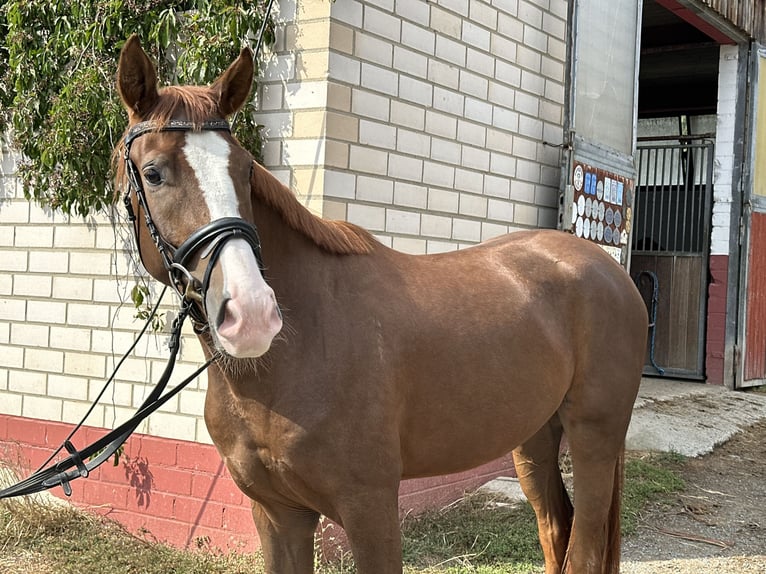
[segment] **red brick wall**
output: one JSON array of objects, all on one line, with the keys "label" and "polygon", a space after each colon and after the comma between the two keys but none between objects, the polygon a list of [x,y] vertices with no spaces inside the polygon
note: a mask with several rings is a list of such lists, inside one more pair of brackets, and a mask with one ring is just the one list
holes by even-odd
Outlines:
[{"label": "red brick wall", "polygon": [[705,370],[708,384],[724,384],[724,357],[728,276],[728,255],[711,255],[709,263],[709,275],[707,321]]},{"label": "red brick wall", "polygon": [[[89,507],[124,524],[130,531],[180,547],[194,547],[202,544],[225,550],[252,551],[259,545],[248,501],[235,485],[214,446],[135,434],[127,441],[118,467],[107,462],[85,479],[72,482],[72,503]],[[71,425],[0,414],[0,459],[27,473],[37,468],[64,439],[71,429]],[[468,472],[447,476],[405,481],[401,484],[399,505],[402,514],[445,505],[494,477],[513,475],[512,461],[510,455]],[[84,427],[73,440],[74,445],[81,448],[104,435],[107,430]],[[64,497],[61,487],[50,491],[57,496]]]}]

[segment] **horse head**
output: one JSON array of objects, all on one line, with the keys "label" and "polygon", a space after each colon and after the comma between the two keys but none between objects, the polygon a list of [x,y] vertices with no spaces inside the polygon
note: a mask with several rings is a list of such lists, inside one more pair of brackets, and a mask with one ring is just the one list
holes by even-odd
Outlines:
[{"label": "horse head", "polygon": [[245,49],[223,74],[209,86],[171,86],[158,89],[156,70],[134,35],[121,50],[117,76],[117,88],[129,118],[129,125],[117,154],[117,188],[126,190],[126,205],[134,218],[134,227],[139,253],[145,268],[155,278],[174,287],[192,307],[198,330],[209,330],[216,349],[236,358],[257,357],[267,352],[273,339],[282,328],[282,320],[273,290],[264,280],[259,238],[253,222],[251,191],[252,156],[231,135],[226,118],[241,108],[249,97],[254,71],[251,50]]}]

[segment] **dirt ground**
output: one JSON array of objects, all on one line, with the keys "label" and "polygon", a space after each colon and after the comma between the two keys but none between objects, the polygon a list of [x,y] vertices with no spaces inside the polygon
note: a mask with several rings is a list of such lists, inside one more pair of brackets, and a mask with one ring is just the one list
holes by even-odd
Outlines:
[{"label": "dirt ground", "polygon": [[684,574],[766,574],[766,422],[761,422],[740,433],[707,456],[688,460],[681,465],[680,473],[686,484],[685,490],[664,503],[653,504],[641,514],[638,533],[623,540],[623,574],[673,573]]}]

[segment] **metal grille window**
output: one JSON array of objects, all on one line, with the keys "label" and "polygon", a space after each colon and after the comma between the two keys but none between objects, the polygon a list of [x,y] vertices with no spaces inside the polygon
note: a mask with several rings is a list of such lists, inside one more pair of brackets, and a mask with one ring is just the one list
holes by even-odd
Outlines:
[{"label": "metal grille window", "polygon": [[709,233],[707,222],[710,183],[712,179],[713,159],[713,143],[683,143],[674,145],[643,145],[638,148],[638,184],[635,205],[636,216],[632,247],[634,251],[642,252],[685,253],[703,253]]}]

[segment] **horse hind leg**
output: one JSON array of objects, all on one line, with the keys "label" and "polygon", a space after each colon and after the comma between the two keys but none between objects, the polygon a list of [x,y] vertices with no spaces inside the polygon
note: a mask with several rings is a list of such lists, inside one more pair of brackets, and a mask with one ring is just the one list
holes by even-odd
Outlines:
[{"label": "horse hind leg", "polygon": [[540,541],[544,553],[546,574],[560,574],[564,565],[566,553],[569,543],[573,511],[572,504],[563,482],[559,466],[559,455],[562,432],[562,426],[557,413],[532,437],[512,452],[517,475],[521,486],[536,514]]},{"label": "horse hind leg", "polygon": [[623,476],[624,434],[621,423],[618,428],[603,422],[597,422],[592,419],[574,424],[562,414],[573,464],[575,509],[571,535],[563,570],[564,574],[618,574],[620,570],[620,512]]}]

